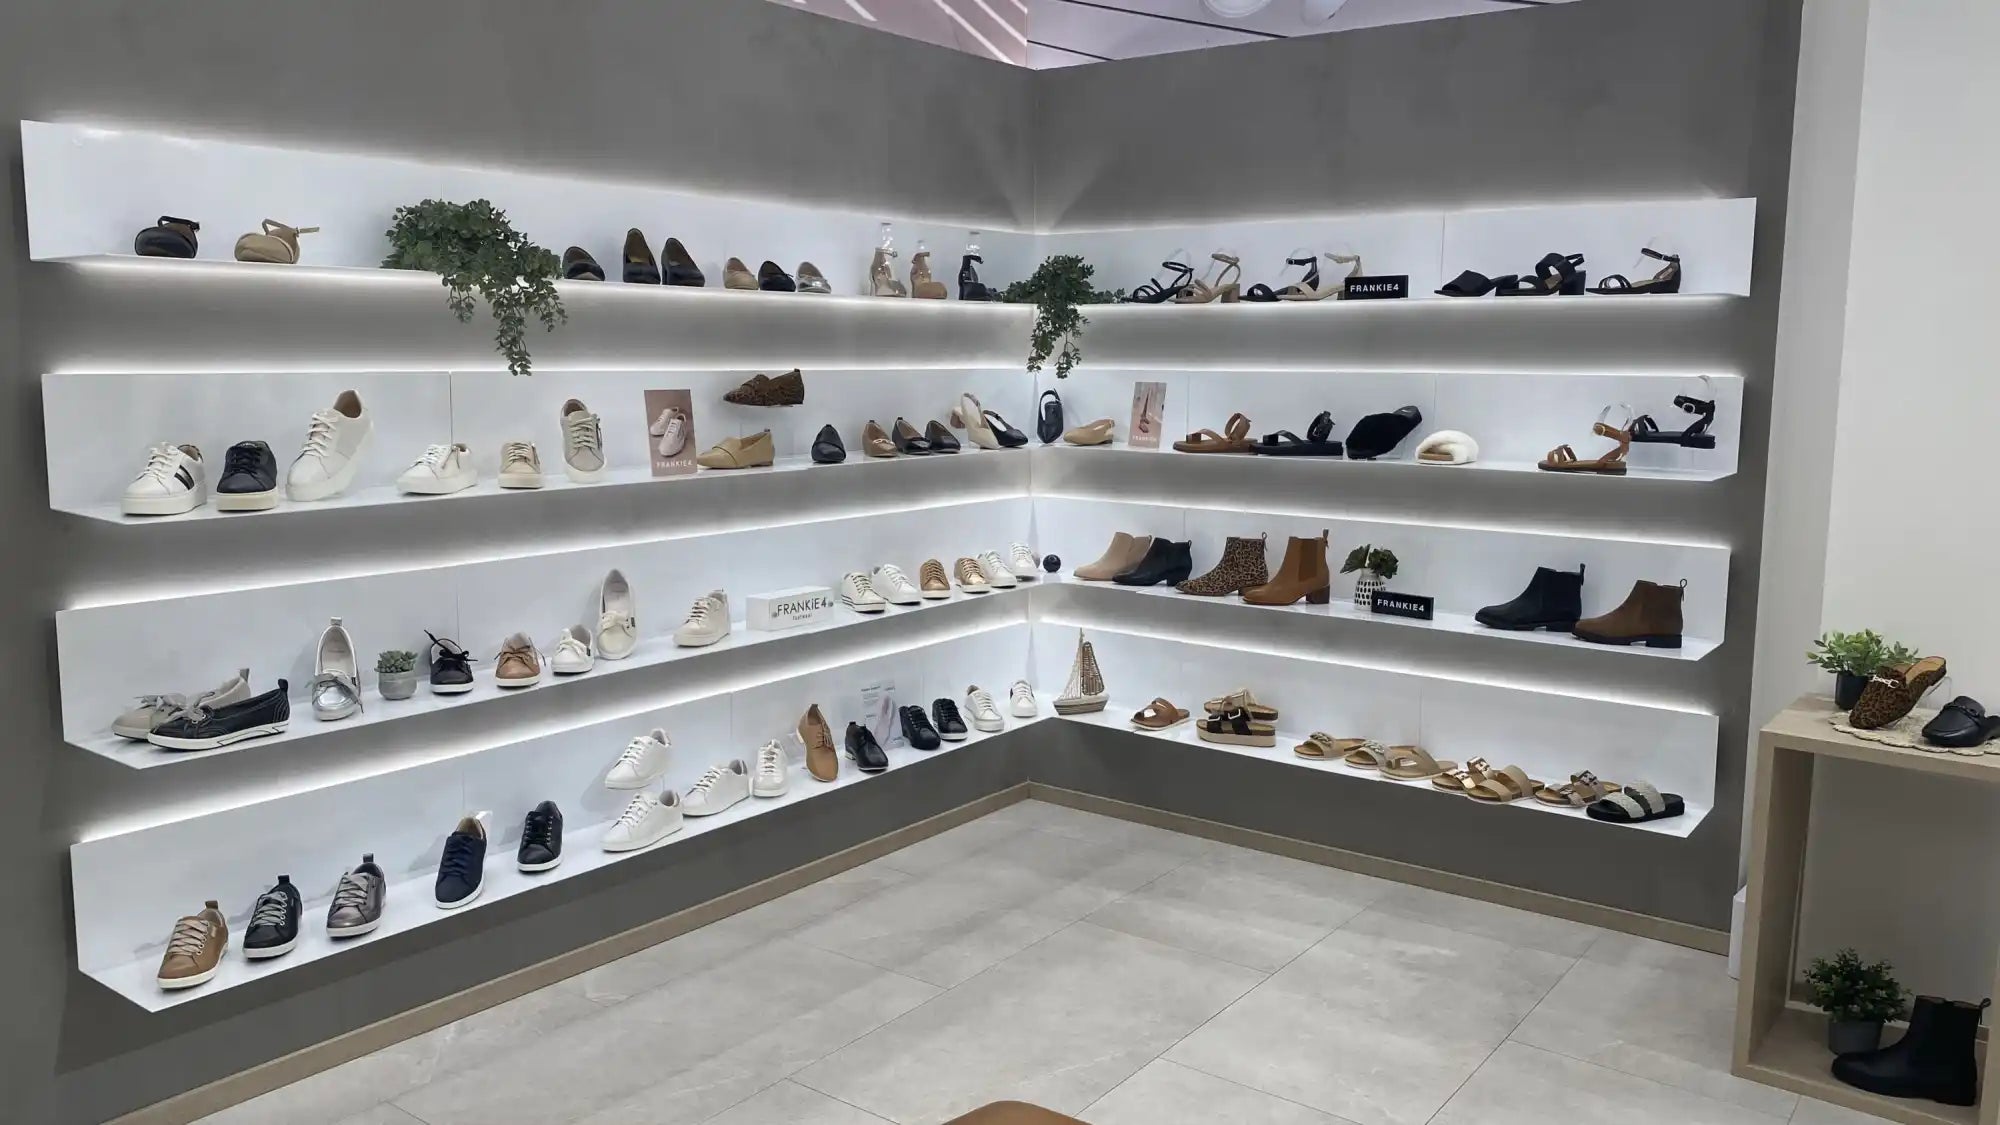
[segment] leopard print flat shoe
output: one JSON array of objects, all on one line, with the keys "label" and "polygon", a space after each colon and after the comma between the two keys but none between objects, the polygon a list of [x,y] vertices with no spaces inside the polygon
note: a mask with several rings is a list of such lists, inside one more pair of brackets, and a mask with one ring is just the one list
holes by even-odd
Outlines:
[{"label": "leopard print flat shoe", "polygon": [[1885,669],[1870,679],[1849,715],[1849,724],[1857,729],[1873,730],[1888,726],[1907,715],[1924,695],[1943,678],[1946,672],[1946,661],[1941,657],[1926,657],[1916,662]]}]

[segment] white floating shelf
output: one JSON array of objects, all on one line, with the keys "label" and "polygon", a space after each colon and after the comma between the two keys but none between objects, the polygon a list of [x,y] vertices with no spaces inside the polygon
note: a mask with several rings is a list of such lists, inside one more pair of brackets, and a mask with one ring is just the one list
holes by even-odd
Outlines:
[{"label": "white floating shelf", "polygon": [[1451,306],[1480,307],[1497,303],[1507,308],[1556,306],[1562,309],[1618,305],[1628,308],[1716,305],[1744,300],[1744,293],[1684,293],[1621,297],[1587,294],[1570,296],[1457,298],[1428,294],[1388,300],[1326,300],[1314,302],[1212,302],[1200,304],[1158,304],[1129,303],[1086,306],[1083,311],[1088,319],[1107,314],[1118,317],[1156,315],[1257,316],[1282,317],[1395,315],[1387,309],[1438,309]]},{"label": "white floating shelf", "polygon": [[[1037,455],[1079,459],[1088,457],[1168,454],[1192,459],[1238,461],[1252,460],[1271,469],[1258,471],[1307,473],[1316,471],[1329,474],[1368,473],[1377,469],[1419,469],[1445,476],[1460,473],[1531,473],[1547,479],[1587,479],[1607,481],[1667,481],[1687,483],[1712,482],[1734,476],[1734,468],[1706,470],[1653,469],[1634,466],[1621,475],[1541,471],[1536,462],[1483,460],[1459,466],[1420,462],[1409,456],[1386,457],[1372,460],[1303,456],[1262,456],[1254,454],[1180,454],[1166,446],[1155,450],[1117,442],[1104,445],[1085,447],[1058,444],[1042,447]],[[1418,439],[1412,438],[1403,444],[1413,449]]]}]

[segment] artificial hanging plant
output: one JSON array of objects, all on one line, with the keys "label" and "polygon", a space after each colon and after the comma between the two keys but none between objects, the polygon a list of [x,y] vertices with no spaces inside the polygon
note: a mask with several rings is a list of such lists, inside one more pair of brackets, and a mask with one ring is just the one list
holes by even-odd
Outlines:
[{"label": "artificial hanging plant", "polygon": [[1056,377],[1065,379],[1081,358],[1079,342],[1087,320],[1078,309],[1083,305],[1116,303],[1124,298],[1124,290],[1105,291],[1094,288],[1090,282],[1095,270],[1078,255],[1051,255],[1027,278],[1008,285],[1001,299],[1011,303],[1033,303],[1038,307],[1031,337],[1027,371],[1038,372],[1052,353],[1056,355]]},{"label": "artificial hanging plant", "polygon": [[505,355],[511,375],[531,375],[531,359],[523,339],[530,314],[550,332],[568,317],[553,284],[559,270],[558,258],[513,228],[504,212],[484,198],[461,204],[427,198],[418,204],[397,208],[386,235],[392,248],[381,264],[386,267],[439,273],[448,292],[447,305],[462,322],[469,322],[476,306],[474,291],[485,298],[497,323],[495,349]]}]

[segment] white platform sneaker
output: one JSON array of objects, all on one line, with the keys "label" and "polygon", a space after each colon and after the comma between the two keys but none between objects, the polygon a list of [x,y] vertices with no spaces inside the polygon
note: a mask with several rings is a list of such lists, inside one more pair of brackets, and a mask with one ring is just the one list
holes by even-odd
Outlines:
[{"label": "white platform sneaker", "polygon": [[468,448],[463,443],[431,444],[396,480],[398,490],[405,493],[424,495],[450,494],[471,487],[477,480]]},{"label": "white platform sneaker", "polygon": [[641,792],[634,797],[603,837],[602,846],[606,852],[619,852],[637,850],[657,843],[681,829],[683,825],[683,812],[679,796],[670,789],[656,796],[650,792]]},{"label": "white platform sneaker", "polygon": [[864,572],[854,571],[845,574],[841,581],[839,592],[840,601],[850,609],[860,613],[874,614],[886,612],[888,603],[874,588],[870,575]]},{"label": "white platform sneaker", "polygon": [[628,657],[636,648],[639,637],[636,624],[635,597],[628,581],[618,569],[612,569],[603,580],[600,589],[600,612],[596,640],[596,652],[604,658],[616,660]]},{"label": "white platform sneaker", "polygon": [[496,481],[501,489],[541,489],[544,484],[544,477],[537,448],[530,442],[515,440],[504,442],[501,448],[500,470]]},{"label": "white platform sneaker", "polygon": [[991,695],[975,685],[968,687],[965,703],[965,713],[976,730],[989,733],[1004,730],[1005,722]]},{"label": "white platform sneaker", "polygon": [[989,586],[996,589],[1005,589],[1017,587],[1019,581],[1000,554],[994,551],[986,551],[975,557],[979,567]]},{"label": "white platform sneaker", "polygon": [[338,395],[332,406],[313,412],[301,450],[289,468],[287,476],[287,494],[294,501],[323,500],[339,494],[350,485],[359,467],[360,457],[372,434],[372,421],[356,392],[347,390]]},{"label": "white platform sneaker", "polygon": [[1008,568],[1015,578],[1022,581],[1032,581],[1037,579],[1041,573],[1038,559],[1026,544],[1016,542],[1010,545],[1007,557]]},{"label": "white platform sneaker", "polygon": [[571,398],[561,407],[561,422],[564,440],[565,472],[572,481],[579,483],[595,483],[604,479],[606,468],[599,415],[589,411],[581,401]]},{"label": "white platform sneaker", "polygon": [[670,738],[662,728],[655,728],[647,734],[634,737],[608,771],[604,783],[608,789],[626,790],[642,788],[662,777],[668,768],[671,748]]},{"label": "white platform sneaker", "polygon": [[915,605],[922,600],[921,592],[900,568],[892,564],[885,564],[876,568],[872,576],[872,585],[876,593],[890,604],[901,605]]},{"label": "white platform sneaker", "polygon": [[1026,719],[1035,718],[1039,713],[1038,703],[1031,686],[1026,680],[1016,680],[1010,688],[1009,695],[1010,699],[1009,710],[1014,717]]},{"label": "white platform sneaker", "polygon": [[163,444],[149,448],[147,464],[124,490],[121,504],[122,514],[151,516],[181,514],[200,506],[207,501],[208,488],[203,457],[198,447],[191,444]]},{"label": "white platform sneaker", "polygon": [[709,767],[682,798],[683,811],[689,816],[707,816],[722,812],[749,797],[750,793],[749,768],[742,759],[735,759],[725,764]]},{"label": "white platform sneaker", "polygon": [[773,798],[783,795],[788,789],[788,765],[785,754],[778,741],[774,739],[769,741],[758,750],[755,774],[751,780],[751,791],[754,796],[762,798]]},{"label": "white platform sneaker", "polygon": [[687,618],[674,634],[676,644],[685,647],[701,647],[713,644],[730,634],[730,616],[726,593],[721,590],[714,590],[694,601]]}]

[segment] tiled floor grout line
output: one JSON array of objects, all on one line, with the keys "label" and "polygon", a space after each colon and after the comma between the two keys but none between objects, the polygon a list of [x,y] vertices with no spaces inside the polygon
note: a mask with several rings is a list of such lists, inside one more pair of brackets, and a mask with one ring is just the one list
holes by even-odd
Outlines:
[{"label": "tiled floor grout line", "polygon": [[1550,985],[1536,1001],[1523,1015],[1500,1039],[1481,1062],[1470,1070],[1466,1076],[1440,1104],[1438,1109],[1426,1120],[1427,1124],[1436,1120],[1474,1077],[1490,1062],[1500,1049],[1512,1041],[1512,1037],[1542,1005],[1562,982],[1583,963],[1584,955],[1601,939],[1601,935],[1584,948],[1584,953],[1577,956],[1570,967]]}]

